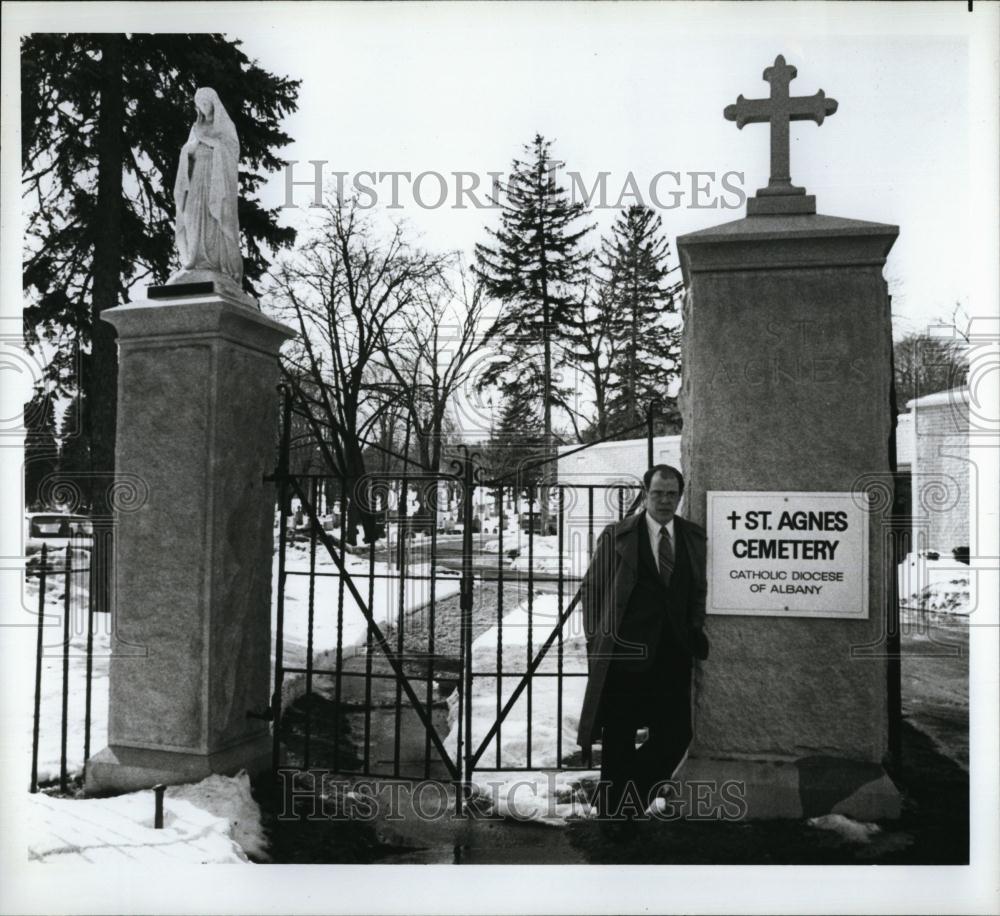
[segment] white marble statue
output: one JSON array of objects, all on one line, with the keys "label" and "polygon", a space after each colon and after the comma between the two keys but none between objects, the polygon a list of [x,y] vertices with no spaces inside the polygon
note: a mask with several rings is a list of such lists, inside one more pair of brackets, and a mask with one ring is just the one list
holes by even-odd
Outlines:
[{"label": "white marble statue", "polygon": [[234,125],[213,88],[198,88],[194,97],[197,116],[181,153],[174,190],[176,210],[175,238],[182,269],[171,278],[171,283],[207,278],[216,274],[226,287],[233,283],[241,290],[243,269],[237,208],[240,146]]}]

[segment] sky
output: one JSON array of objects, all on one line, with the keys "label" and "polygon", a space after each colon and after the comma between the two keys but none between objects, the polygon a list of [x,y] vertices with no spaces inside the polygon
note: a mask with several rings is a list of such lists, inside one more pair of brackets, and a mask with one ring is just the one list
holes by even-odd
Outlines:
[{"label": "sky", "polygon": [[[427,4],[207,4],[98,7],[18,4],[20,28],[183,30],[223,29],[270,71],[302,80],[298,109],[283,125],[295,141],[280,154],[299,163],[293,177],[300,182],[313,176],[309,160],[325,160],[324,174],[397,171],[478,174],[481,195],[493,170],[503,172],[536,132],[554,140],[553,153],[590,186],[601,172],[608,172],[609,207],[592,215],[599,232],[608,229],[622,185],[631,172],[645,194],[652,176],[664,170],[683,173],[681,206],[660,210],[668,238],[743,216],[742,210],[694,208],[687,172],[743,173],[742,187],[750,194],[767,182],[769,140],[766,125],[748,125],[741,131],[721,113],[741,93],[752,99],[768,95],[761,73],[779,52],[800,72],[791,93],[809,96],[821,87],[840,107],[822,126],[802,121],[791,125],[792,178],[817,196],[818,212],[899,225],[901,233],[886,267],[899,333],[950,316],[957,302],[968,315],[995,311],[997,75],[991,64],[996,8],[950,4],[707,4],[669,3]],[[428,247],[470,252],[496,218],[495,211],[454,208],[454,178],[449,178],[448,203],[436,209],[416,206],[404,180],[395,217],[406,219]],[[285,175],[274,174],[262,194],[267,206],[285,203]],[[310,217],[304,210],[288,210],[282,220],[303,227]],[[439,195],[435,178],[420,186],[425,204]],[[660,201],[669,205],[673,178],[661,183]],[[305,206],[312,191],[297,187],[292,200]],[[389,202],[389,183],[381,182],[380,203]]]},{"label": "sky", "polygon": [[[536,132],[555,140],[553,152],[590,185],[606,170],[611,207],[630,171],[644,190],[658,171],[744,172],[747,194],[767,182],[769,142],[766,125],[747,125],[741,132],[721,114],[737,96],[767,96],[761,73],[780,52],[799,70],[792,94],[810,95],[821,87],[840,107],[821,127],[805,121],[792,124],[792,178],[817,196],[819,213],[900,225],[900,236],[885,268],[900,329],[917,328],[952,313],[956,301],[969,313],[986,306],[975,266],[976,197],[996,179],[975,174],[975,144],[982,144],[979,91],[989,88],[973,81],[974,24],[962,6],[906,7],[906,14],[867,4],[823,8],[754,4],[754,11],[714,5],[602,4],[498,7],[455,4],[387,6],[377,4],[289,11],[287,17],[251,17],[238,30],[247,52],[273,71],[302,79],[298,110],[285,124],[295,141],[283,154],[296,161],[295,181],[312,177],[309,160],[327,160],[324,171],[476,172],[503,171]],[[432,246],[470,251],[497,216],[488,210],[419,207],[402,193],[399,214]],[[740,217],[742,210],[693,208],[689,178],[680,207],[660,211],[669,238]],[[269,183],[264,200],[278,206],[286,200],[283,174]],[[593,214],[599,229],[606,229],[615,211],[609,209]],[[431,180],[421,187],[424,202],[436,198],[438,186]],[[312,191],[297,187],[292,200],[305,206]],[[307,214],[292,211],[283,219],[302,226]]]}]

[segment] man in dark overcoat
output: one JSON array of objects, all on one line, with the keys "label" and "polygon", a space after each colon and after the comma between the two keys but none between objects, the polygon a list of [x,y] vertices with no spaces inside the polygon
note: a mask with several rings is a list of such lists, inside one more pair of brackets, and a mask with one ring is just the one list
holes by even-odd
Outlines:
[{"label": "man in dark overcoat", "polygon": [[[693,659],[707,659],[708,642],[704,632],[706,593],[706,536],[703,529],[675,514],[685,485],[680,471],[668,465],[655,465],[643,475],[644,509],[604,529],[580,589],[587,640],[589,676],[579,726],[578,743],[585,749],[601,741],[601,785],[598,795],[598,814],[614,819],[639,815],[654,801],[657,784],[669,779],[683,758],[691,739],[691,678]],[[646,742],[636,748],[637,729],[647,729]]]}]

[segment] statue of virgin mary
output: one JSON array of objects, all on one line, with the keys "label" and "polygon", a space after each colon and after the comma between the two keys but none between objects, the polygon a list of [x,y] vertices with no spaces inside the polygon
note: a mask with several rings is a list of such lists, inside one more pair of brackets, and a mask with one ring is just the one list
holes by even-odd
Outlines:
[{"label": "statue of virgin mary", "polygon": [[236,290],[242,292],[243,261],[241,252],[237,207],[240,146],[234,125],[215,90],[211,88],[199,88],[193,97],[197,115],[186,143],[181,151],[174,191],[176,210],[175,238],[182,269],[171,277],[170,284],[217,275],[225,287],[235,282]]}]

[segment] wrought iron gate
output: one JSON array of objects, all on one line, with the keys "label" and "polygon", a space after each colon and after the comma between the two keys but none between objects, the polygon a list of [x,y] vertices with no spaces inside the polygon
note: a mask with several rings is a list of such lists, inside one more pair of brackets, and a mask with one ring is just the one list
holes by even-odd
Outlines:
[{"label": "wrought iron gate", "polygon": [[279,466],[271,478],[279,489],[275,665],[272,701],[274,766],[321,767],[346,775],[448,781],[456,786],[456,807],[461,811],[475,771],[501,772],[592,768],[593,763],[562,732],[585,683],[586,665],[578,587],[601,528],[635,508],[638,480],[609,484],[488,480],[464,446],[448,472],[374,473],[352,480],[333,473],[297,472],[290,467],[292,399],[286,391]]}]

